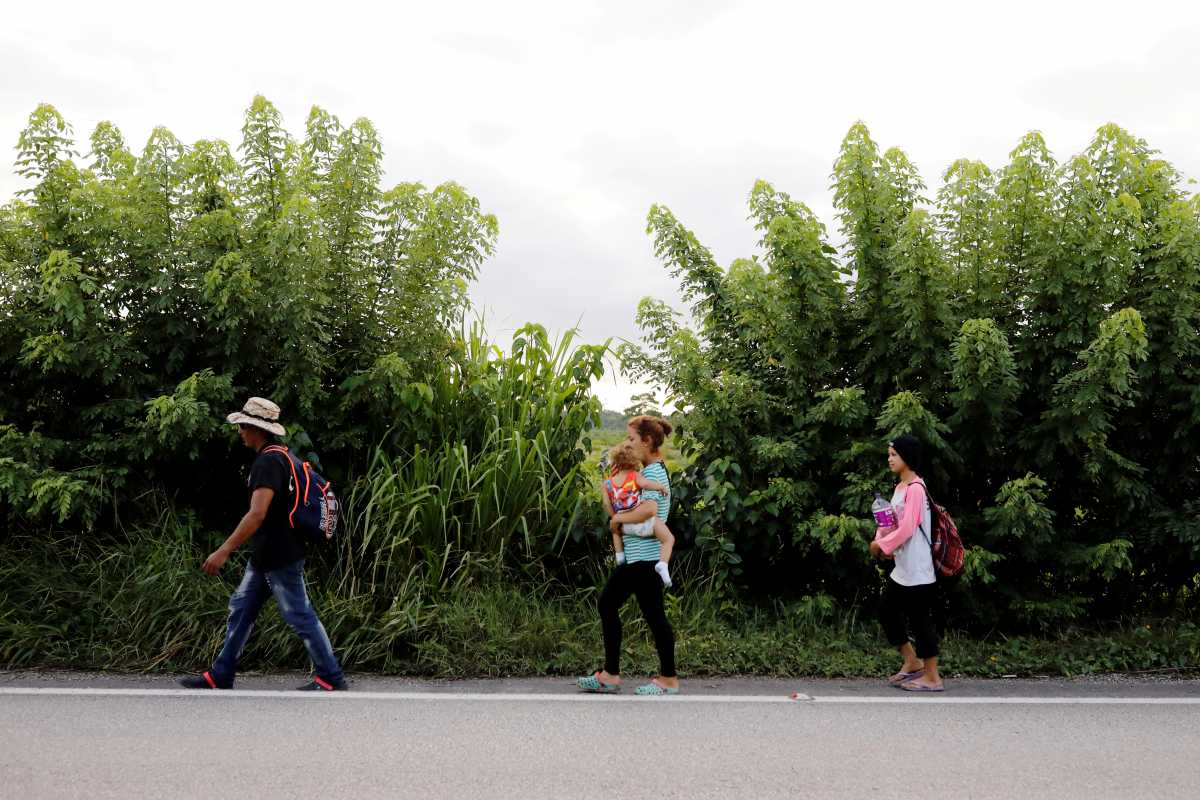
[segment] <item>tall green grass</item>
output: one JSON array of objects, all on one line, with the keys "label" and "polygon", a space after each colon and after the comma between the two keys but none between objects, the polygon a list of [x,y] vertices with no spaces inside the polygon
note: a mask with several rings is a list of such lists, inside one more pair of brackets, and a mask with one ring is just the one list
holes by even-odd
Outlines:
[{"label": "tall green grass", "polygon": [[530,440],[521,433],[494,431],[476,452],[467,445],[448,443],[430,450],[418,445],[412,454],[394,459],[379,451],[363,479],[355,484],[348,498],[343,556],[373,586],[393,580],[397,570],[403,571],[414,564],[442,562],[439,580],[464,570],[500,577],[506,566],[532,565],[566,536],[579,518],[583,499],[583,468],[579,462],[564,469],[551,458],[548,437],[543,433]]},{"label": "tall green grass", "polygon": [[[200,550],[190,541],[185,527],[140,530],[102,557],[87,540],[65,538],[13,541],[19,548],[0,564],[0,663],[7,667],[58,667],[187,671],[205,666],[220,646],[227,598],[237,582],[239,563],[231,563],[221,578],[211,579],[199,574]],[[356,585],[340,557],[316,561],[309,575],[312,598],[346,667],[352,671],[442,677],[587,674],[600,663],[602,645],[595,603],[600,584],[574,588],[553,581],[515,580],[479,582],[466,569],[444,581],[426,580],[425,569],[444,576],[442,564],[422,564],[385,586]],[[737,674],[772,676],[880,676],[894,668],[894,658],[871,616],[819,596],[788,604],[754,608],[734,603],[684,575],[668,596],[667,611],[676,631],[678,663],[684,677]],[[1075,674],[1133,670],[1194,671],[1200,658],[1200,628],[1194,622],[1130,620],[1103,631],[1078,628],[1043,637],[972,637],[951,633],[944,644],[943,661],[948,674],[977,676]],[[297,669],[307,664],[303,647],[268,604],[243,657],[244,670]],[[624,673],[652,674],[657,668],[651,637],[633,602],[625,608]]]},{"label": "tall green grass", "polygon": [[568,542],[577,542],[596,510],[588,507],[587,436],[599,419],[599,402],[590,395],[590,381],[600,373],[605,347],[575,346],[572,333],[554,342],[539,325],[520,329],[507,354],[489,344],[477,325],[464,334],[455,358],[418,392],[386,445],[375,450],[346,497],[339,563],[343,588],[351,594],[372,593],[407,582],[420,581],[425,594],[440,592],[458,583],[492,583],[532,575],[544,578],[548,560],[561,556]]}]

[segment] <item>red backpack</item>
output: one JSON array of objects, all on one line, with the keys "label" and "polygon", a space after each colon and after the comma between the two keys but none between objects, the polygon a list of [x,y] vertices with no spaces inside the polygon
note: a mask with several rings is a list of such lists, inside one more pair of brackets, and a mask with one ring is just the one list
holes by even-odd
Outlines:
[{"label": "red backpack", "polygon": [[932,537],[925,535],[930,545],[933,563],[936,571],[940,577],[952,577],[961,572],[964,562],[965,550],[955,522],[945,508],[934,502],[926,485],[921,481],[913,481],[924,487],[931,510]]}]

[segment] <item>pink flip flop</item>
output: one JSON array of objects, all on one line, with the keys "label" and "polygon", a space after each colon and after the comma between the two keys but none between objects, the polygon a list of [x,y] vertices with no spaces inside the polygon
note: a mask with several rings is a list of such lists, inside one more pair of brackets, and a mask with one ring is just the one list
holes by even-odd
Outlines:
[{"label": "pink flip flop", "polygon": [[888,678],[888,683],[894,686],[899,686],[923,675],[926,669],[922,668],[918,670],[910,672],[899,672]]},{"label": "pink flip flop", "polygon": [[935,686],[928,686],[912,682],[901,684],[900,688],[905,691],[920,693],[941,693],[945,691],[943,683]]}]

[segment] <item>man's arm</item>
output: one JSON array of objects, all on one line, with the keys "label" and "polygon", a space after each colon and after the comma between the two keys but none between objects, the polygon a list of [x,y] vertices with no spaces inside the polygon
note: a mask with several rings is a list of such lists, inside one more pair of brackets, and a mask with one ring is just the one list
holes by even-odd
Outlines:
[{"label": "man's arm", "polygon": [[220,547],[205,560],[202,569],[207,575],[216,575],[233,552],[253,536],[261,527],[275,493],[272,488],[260,487],[252,492],[250,508],[240,521],[236,529]]}]

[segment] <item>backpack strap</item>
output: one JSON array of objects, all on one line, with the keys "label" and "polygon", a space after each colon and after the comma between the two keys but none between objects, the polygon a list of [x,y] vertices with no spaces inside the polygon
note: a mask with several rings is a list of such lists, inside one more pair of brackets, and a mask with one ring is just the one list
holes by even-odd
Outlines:
[{"label": "backpack strap", "polygon": [[296,470],[295,461],[287,447],[283,445],[271,445],[262,449],[261,453],[273,453],[283,455],[286,462],[291,471],[294,489],[294,499],[292,507],[289,513],[289,523],[292,528],[295,528],[294,516],[298,508],[300,497],[300,484],[299,477]]},{"label": "backpack strap", "polygon": [[[934,515],[937,514],[932,498],[926,485],[922,480],[914,480],[909,483],[909,486],[919,485],[924,489],[926,496],[925,500],[929,508],[931,520],[931,529],[934,523]],[[924,529],[923,513],[918,525],[918,528],[926,539],[932,551],[932,544],[931,531],[927,533]]]}]

